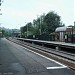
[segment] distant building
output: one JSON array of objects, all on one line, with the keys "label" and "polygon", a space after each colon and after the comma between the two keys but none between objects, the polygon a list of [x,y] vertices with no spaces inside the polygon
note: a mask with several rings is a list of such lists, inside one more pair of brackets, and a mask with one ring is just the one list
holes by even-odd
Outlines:
[{"label": "distant building", "polygon": [[20,37],[21,33],[20,30],[16,29],[12,29],[12,36],[15,37]]}]

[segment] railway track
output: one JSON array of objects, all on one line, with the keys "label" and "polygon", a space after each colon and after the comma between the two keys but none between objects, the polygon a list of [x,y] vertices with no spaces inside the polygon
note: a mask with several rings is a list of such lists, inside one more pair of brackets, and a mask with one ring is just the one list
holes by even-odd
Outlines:
[{"label": "railway track", "polygon": [[15,39],[10,38],[9,40],[20,45],[28,48],[32,50],[42,54],[53,59],[58,61],[66,65],[74,70],[75,70],[75,54],[62,51],[61,51],[54,49],[48,48],[43,46],[35,45],[34,43],[30,44],[32,43],[29,43]]}]

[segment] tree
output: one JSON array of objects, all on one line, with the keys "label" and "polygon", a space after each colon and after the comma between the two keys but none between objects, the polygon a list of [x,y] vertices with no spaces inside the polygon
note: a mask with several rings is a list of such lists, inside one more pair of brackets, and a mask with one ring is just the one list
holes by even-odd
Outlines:
[{"label": "tree", "polygon": [[21,32],[21,36],[23,37],[27,36],[27,26],[24,26],[20,28]]},{"label": "tree", "polygon": [[27,36],[30,35],[32,35],[33,31],[32,33],[33,26],[32,28],[32,23],[30,22],[26,24],[27,30]]},{"label": "tree", "polygon": [[24,37],[32,34],[32,23],[30,22],[28,23],[24,26],[20,28],[21,32],[21,36],[23,36]]},{"label": "tree", "polygon": [[2,30],[2,38],[5,34],[5,30]]},{"label": "tree", "polygon": [[44,14],[38,17],[36,18],[38,19],[34,19],[32,24],[31,22],[30,22],[25,25],[26,26],[21,27],[21,33],[23,36],[32,35],[37,35],[48,34],[48,35],[53,32],[55,32],[55,29],[58,27],[64,26],[64,25],[61,21],[61,17],[56,13],[53,11],[52,11],[47,14],[46,15]]},{"label": "tree", "polygon": [[36,34],[39,35],[40,35],[44,33],[45,31],[45,27],[46,27],[44,23],[44,20],[45,14],[42,15],[38,17],[37,17],[36,21],[34,18],[33,22],[33,26],[35,31],[34,32],[35,36]]},{"label": "tree", "polygon": [[63,26],[63,24],[61,22],[61,18],[58,14],[53,11],[49,12],[46,16],[45,15],[44,22],[46,26],[46,33],[49,34],[55,31],[56,28],[59,27]]}]

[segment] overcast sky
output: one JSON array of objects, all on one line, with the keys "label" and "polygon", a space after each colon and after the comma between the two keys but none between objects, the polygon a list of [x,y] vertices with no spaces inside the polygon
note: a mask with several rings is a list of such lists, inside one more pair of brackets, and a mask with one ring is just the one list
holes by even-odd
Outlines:
[{"label": "overcast sky", "polygon": [[75,18],[74,17],[74,11],[75,13],[74,6],[74,0],[4,0],[4,2],[3,2],[1,7],[0,7],[2,10],[0,12],[2,12],[2,17],[0,14],[0,23],[2,23],[1,26],[5,26],[4,27],[12,29],[13,28],[17,28],[19,29],[20,27],[25,25],[26,23],[31,22],[34,20],[32,19],[36,19],[38,15],[39,16],[43,14],[43,13],[47,14],[48,12],[53,11],[57,12],[58,15],[61,16],[61,21],[62,19],[63,23],[65,23],[66,26],[71,25],[75,24],[74,23]]}]

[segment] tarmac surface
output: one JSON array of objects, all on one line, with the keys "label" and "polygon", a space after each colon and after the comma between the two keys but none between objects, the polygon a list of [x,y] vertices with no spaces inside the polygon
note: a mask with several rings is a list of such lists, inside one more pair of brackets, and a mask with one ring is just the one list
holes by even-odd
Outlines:
[{"label": "tarmac surface", "polygon": [[0,44],[0,75],[75,75],[75,71],[73,70],[72,70],[66,66],[56,61],[46,57],[40,54],[30,50],[14,43],[7,40],[8,39],[2,38],[1,37]]}]

